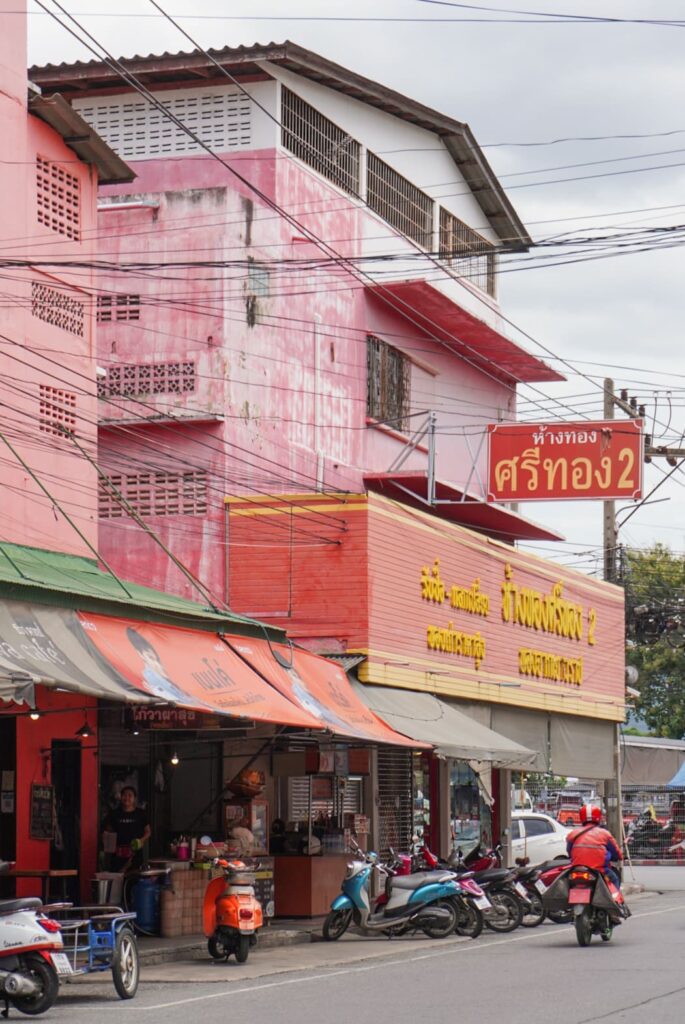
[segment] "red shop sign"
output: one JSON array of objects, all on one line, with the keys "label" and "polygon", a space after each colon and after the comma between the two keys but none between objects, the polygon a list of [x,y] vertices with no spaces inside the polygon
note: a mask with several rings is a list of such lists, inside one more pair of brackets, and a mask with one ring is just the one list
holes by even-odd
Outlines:
[{"label": "red shop sign", "polygon": [[643,421],[639,419],[624,420],[561,422],[527,424],[501,423],[488,425],[488,501],[578,500],[583,499],[637,499],[642,493],[643,451]]}]

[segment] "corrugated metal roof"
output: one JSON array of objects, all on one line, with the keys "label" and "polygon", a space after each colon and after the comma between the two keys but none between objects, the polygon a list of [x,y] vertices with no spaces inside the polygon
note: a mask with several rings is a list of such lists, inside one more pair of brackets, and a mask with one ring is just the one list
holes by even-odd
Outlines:
[{"label": "corrugated metal roof", "polygon": [[68,147],[84,162],[96,166],[99,183],[103,185],[132,182],[136,176],[135,172],[128,166],[72,107],[61,95],[55,94],[48,97],[30,93],[28,103],[29,112],[39,118],[51,127],[61,136]]},{"label": "corrugated metal roof", "polygon": [[[230,626],[231,630],[256,634],[261,632],[261,628],[227,612],[217,612],[207,606],[170,594],[124,580],[120,583],[109,573],[101,570],[94,559],[42,549],[1,542],[0,547],[0,594],[20,599],[38,600],[42,603],[65,603],[74,608],[93,610],[102,605],[117,606],[117,613],[136,617],[173,619],[180,624],[206,626],[215,630],[222,626]],[[269,629],[274,636],[282,636],[282,631]]]},{"label": "corrugated metal roof", "polygon": [[[198,86],[198,75],[217,78],[218,72],[208,55],[225,67],[230,67],[237,77],[264,72],[264,61],[276,64],[329,88],[343,93],[438,135],[469,182],[476,199],[501,239],[512,249],[526,249],[531,243],[531,239],[467,124],[460,122],[287,40],[281,43],[257,44],[199,51],[141,55],[119,59],[125,70],[149,86],[191,81]],[[93,60],[85,62],[65,63],[30,67],[29,77],[40,86],[68,94],[84,95],[120,83],[122,77],[106,63]],[[129,92],[130,86],[122,84],[121,89]]]},{"label": "corrugated metal roof", "polygon": [[477,496],[464,491],[444,480],[436,480],[435,495],[437,504],[429,505],[428,475],[425,471],[400,471],[364,474],[364,482],[369,490],[388,495],[407,505],[427,511],[438,517],[490,536],[507,543],[518,541],[563,541],[563,535],[499,505],[485,502]]}]

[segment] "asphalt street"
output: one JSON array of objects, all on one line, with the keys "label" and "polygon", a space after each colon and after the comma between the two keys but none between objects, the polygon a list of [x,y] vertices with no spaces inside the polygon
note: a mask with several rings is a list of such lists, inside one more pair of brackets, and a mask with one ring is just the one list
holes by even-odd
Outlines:
[{"label": "asphalt street", "polygon": [[63,987],[57,1003],[42,1020],[79,1024],[95,1017],[102,1024],[115,1015],[119,1022],[134,1014],[144,1024],[187,1024],[188,1020],[217,1024],[239,1017],[253,1024],[292,1024],[315,1021],[330,1024],[369,1024],[380,1021],[479,1024],[503,1020],[510,1024],[586,1024],[597,1021],[607,1024],[683,1024],[685,992],[682,964],[685,935],[685,894],[682,890],[631,896],[633,916],[616,931],[612,942],[606,944],[595,938],[588,949],[578,948],[573,928],[546,923],[534,930],[520,929],[510,935],[483,934],[478,940],[450,939],[441,941],[346,937],[337,943],[315,943],[253,953],[245,966],[200,960],[145,967],[138,995],[133,1001],[120,1002],[111,985],[83,978]]}]

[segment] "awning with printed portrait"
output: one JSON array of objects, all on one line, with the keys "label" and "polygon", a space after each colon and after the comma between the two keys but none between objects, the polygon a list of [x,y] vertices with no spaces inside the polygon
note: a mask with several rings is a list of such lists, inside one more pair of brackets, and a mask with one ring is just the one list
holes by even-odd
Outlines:
[{"label": "awning with printed portrait", "polygon": [[337,736],[416,749],[429,748],[430,744],[406,736],[396,731],[368,708],[355,692],[343,668],[337,663],[300,649],[259,639],[240,637],[224,637],[232,649],[282,693],[317,719],[320,728],[325,728]]},{"label": "awning with printed portrait", "polygon": [[115,701],[151,705],[164,704],[246,720],[328,733],[358,740],[406,746],[422,746],[393,731],[359,700],[341,666],[327,659],[263,639],[230,635],[172,625],[9,601],[0,603],[0,699],[33,704],[35,684]]},{"label": "awning with printed portrait", "polygon": [[155,700],[212,713],[288,726],[321,730],[320,721],[282,694],[265,680],[214,633],[179,627],[86,613],[77,613],[84,632],[97,655],[140,692]]}]

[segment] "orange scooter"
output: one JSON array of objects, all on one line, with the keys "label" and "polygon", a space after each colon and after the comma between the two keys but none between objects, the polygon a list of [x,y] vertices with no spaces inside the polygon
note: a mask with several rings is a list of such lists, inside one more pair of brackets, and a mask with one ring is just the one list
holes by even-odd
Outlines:
[{"label": "orange scooter", "polygon": [[254,872],[241,860],[227,860],[219,858],[214,861],[214,866],[222,869],[223,875],[212,880],[206,889],[203,905],[203,918],[204,932],[208,939],[208,951],[211,957],[217,960],[228,959],[233,952],[238,963],[247,962],[250,947],[256,945],[258,929],[263,925],[262,906],[255,896],[254,883],[255,879]]}]

